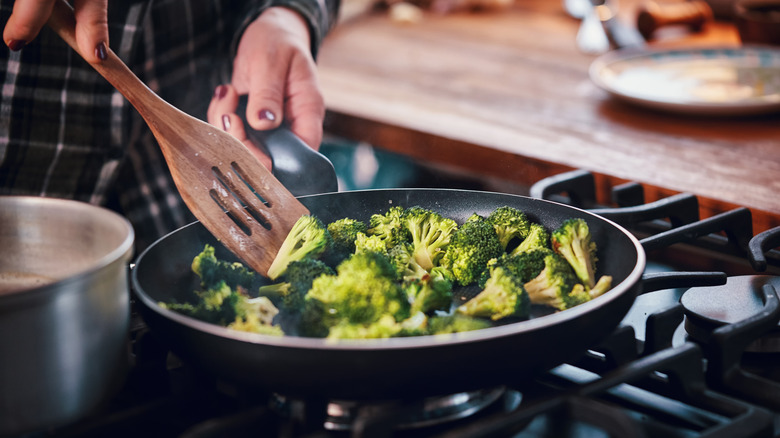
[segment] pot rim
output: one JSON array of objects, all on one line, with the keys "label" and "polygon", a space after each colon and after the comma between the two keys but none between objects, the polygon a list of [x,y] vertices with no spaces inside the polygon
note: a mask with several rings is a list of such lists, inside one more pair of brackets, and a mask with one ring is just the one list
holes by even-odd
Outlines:
[{"label": "pot rim", "polygon": [[119,261],[127,265],[133,254],[135,237],[135,232],[130,222],[124,217],[116,212],[104,207],[77,200],[58,198],[18,195],[0,195],[0,211],[5,211],[11,205],[23,208],[45,208],[49,206],[56,206],[84,212],[92,216],[97,216],[102,220],[108,220],[114,222],[118,227],[123,229],[124,237],[121,242],[105,254],[97,259],[87,268],[52,282],[32,287],[9,291],[0,294],[0,303],[23,296],[28,297],[46,295],[61,290],[64,286],[81,281],[87,277],[94,275],[98,272]]}]

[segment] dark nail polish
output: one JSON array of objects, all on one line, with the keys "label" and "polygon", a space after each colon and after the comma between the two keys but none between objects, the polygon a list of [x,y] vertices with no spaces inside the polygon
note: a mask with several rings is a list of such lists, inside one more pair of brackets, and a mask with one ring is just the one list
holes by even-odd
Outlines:
[{"label": "dark nail polish", "polygon": [[96,57],[100,59],[101,61],[105,61],[106,60],[108,56],[106,46],[104,42],[102,42],[97,45],[95,49],[95,53]]},{"label": "dark nail polish", "polygon": [[215,90],[214,95],[217,99],[221,99],[224,98],[227,92],[227,87],[224,85],[218,85]]},{"label": "dark nail polish", "polygon": [[266,109],[262,110],[258,113],[258,116],[260,120],[264,120],[275,121],[275,117],[274,113]]},{"label": "dark nail polish", "polygon": [[22,49],[27,43],[23,40],[10,40],[7,44],[10,50],[13,51],[18,51]]},{"label": "dark nail polish", "polygon": [[221,118],[223,126],[223,130],[227,131],[229,130],[231,126],[230,119],[229,115],[226,114],[221,116]]}]

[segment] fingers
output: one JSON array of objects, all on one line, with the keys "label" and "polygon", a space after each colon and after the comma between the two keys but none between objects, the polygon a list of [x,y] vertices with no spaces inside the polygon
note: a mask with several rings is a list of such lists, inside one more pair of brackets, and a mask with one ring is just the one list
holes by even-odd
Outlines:
[{"label": "fingers", "polygon": [[46,23],[52,11],[54,0],[17,0],[14,4],[12,12],[4,29],[3,36],[3,40],[10,49],[15,51],[19,50],[25,45],[36,38],[42,28]]},{"label": "fingers", "polygon": [[234,65],[233,84],[243,93],[248,93],[247,120],[252,127],[258,130],[277,128],[284,118],[294,132],[312,148],[318,149],[322,138],[322,124],[324,116],[324,103],[316,77],[316,66],[310,52],[308,27],[300,15],[289,9],[272,6],[247,28],[240,43]]},{"label": "fingers", "polygon": [[291,72],[290,91],[285,110],[289,121],[291,130],[313,149],[318,150],[323,138],[323,124],[325,112],[325,102],[320,90],[313,64],[303,61],[292,63]]},{"label": "fingers", "polygon": [[235,88],[229,85],[221,85],[216,88],[207,112],[207,119],[209,123],[224,130],[238,139],[254,154],[267,169],[272,169],[272,160],[247,137],[243,122],[239,116],[235,114],[238,104],[238,94]]},{"label": "fingers", "polygon": [[[75,34],[80,53],[88,62],[97,63],[105,60],[108,46],[107,0],[73,0],[73,9],[76,22]],[[19,50],[37,36],[51,15],[55,2],[60,0],[17,0],[14,4],[12,14],[7,23],[3,33],[3,39],[11,50]]]},{"label": "fingers", "polygon": [[107,17],[107,0],[74,0],[74,13],[76,20],[76,39],[82,56],[89,62],[94,63],[98,63],[106,59],[106,52],[109,40]]}]

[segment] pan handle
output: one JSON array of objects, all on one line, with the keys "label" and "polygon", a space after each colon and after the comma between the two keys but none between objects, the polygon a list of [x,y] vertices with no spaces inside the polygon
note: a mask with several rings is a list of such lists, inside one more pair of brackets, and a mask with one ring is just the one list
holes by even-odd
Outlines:
[{"label": "pan handle", "polygon": [[727,278],[727,274],[722,272],[677,272],[671,271],[667,272],[645,273],[642,278],[640,294],[667,289],[688,288],[693,287],[714,286],[726,284]]},{"label": "pan handle", "polygon": [[328,158],[308,146],[284,124],[278,128],[266,131],[259,131],[252,129],[246,119],[247,95],[241,95],[236,113],[242,118],[248,138],[266,150],[271,158],[273,163],[272,173],[293,195],[300,196],[323,193],[338,192],[337,176],[333,165]]}]

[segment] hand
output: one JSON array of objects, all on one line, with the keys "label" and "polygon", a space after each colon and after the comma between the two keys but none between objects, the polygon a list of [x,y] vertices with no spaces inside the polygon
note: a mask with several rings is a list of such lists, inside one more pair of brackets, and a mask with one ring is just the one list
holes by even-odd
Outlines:
[{"label": "hand", "polygon": [[267,169],[272,170],[272,160],[266,155],[264,151],[252,143],[252,141],[247,137],[245,128],[242,119],[235,113],[239,102],[239,95],[235,87],[231,85],[220,85],[216,89],[207,111],[207,119],[210,124],[220,127],[233,136],[245,144]]},{"label": "hand", "polygon": [[[108,46],[107,0],[75,0],[72,2],[76,21],[75,34],[79,50],[89,63],[98,63],[105,59]],[[12,13],[4,29],[3,38],[7,46],[12,50],[19,50],[26,44],[36,38],[41,29],[46,23],[51,14],[55,2],[64,0],[15,0]]]},{"label": "hand", "polygon": [[303,18],[295,11],[281,7],[271,7],[262,13],[245,31],[239,44],[233,67],[232,84],[239,94],[248,94],[248,99],[246,119],[254,129],[263,130],[275,128],[285,119],[293,132],[314,149],[318,149],[322,139],[322,127],[325,111],[325,106],[316,75],[316,66],[311,53],[309,29]]}]

